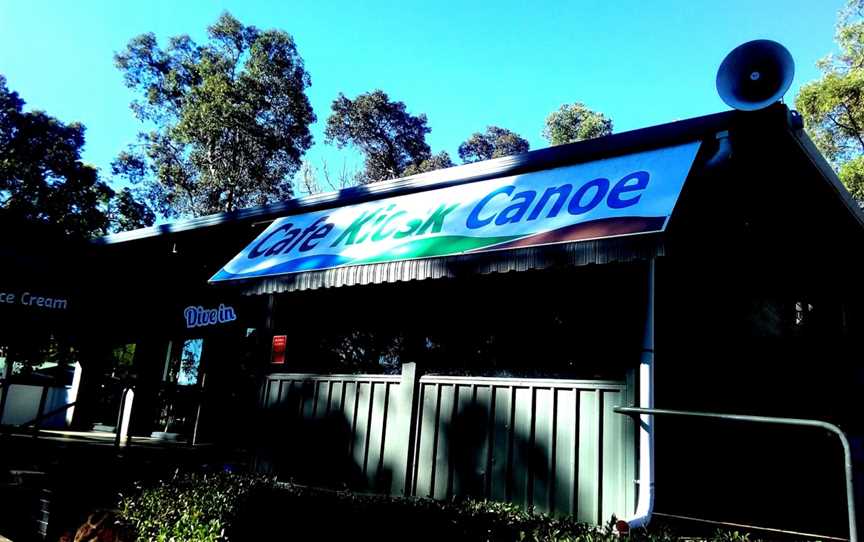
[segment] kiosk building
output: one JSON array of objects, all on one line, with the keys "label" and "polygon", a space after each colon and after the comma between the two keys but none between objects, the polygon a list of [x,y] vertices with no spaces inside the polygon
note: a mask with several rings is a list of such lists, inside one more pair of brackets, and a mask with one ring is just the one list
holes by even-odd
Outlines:
[{"label": "kiosk building", "polygon": [[[702,517],[724,510],[743,522],[787,525],[845,536],[842,454],[832,440],[811,433],[674,420],[634,420],[613,409],[631,405],[828,419],[841,425],[861,446],[860,391],[864,382],[859,344],[864,306],[854,280],[861,272],[862,213],[802,130],[798,115],[779,103],[761,110],[726,112],[434,172],[104,237],[89,246],[54,252],[20,246],[9,250],[21,270],[35,253],[45,260],[40,274],[19,273],[13,284],[0,284],[1,342],[10,353],[23,343],[51,340],[71,345],[82,368],[72,426],[112,425],[123,389],[136,390],[128,428],[132,437],[167,438],[253,449],[260,466],[304,482],[443,499],[463,494],[505,500],[595,523],[657,511]],[[13,359],[6,353],[5,424],[16,392]],[[24,327],[43,329],[43,335],[19,334],[24,311],[33,316]],[[68,374],[63,382],[25,384],[69,387]],[[54,282],[74,269],[75,281]]]}]

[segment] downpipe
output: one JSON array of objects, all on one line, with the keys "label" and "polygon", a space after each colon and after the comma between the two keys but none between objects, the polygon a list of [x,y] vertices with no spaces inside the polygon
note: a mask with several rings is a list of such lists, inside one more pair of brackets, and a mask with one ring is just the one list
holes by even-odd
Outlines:
[{"label": "downpipe", "polygon": [[[654,426],[652,415],[644,414],[639,416],[639,474],[637,500],[637,506],[633,515],[617,525],[619,532],[647,526],[651,520],[653,512],[655,496]],[[640,358],[639,375],[639,408],[654,409],[654,324],[655,302],[655,272],[656,262],[653,257],[648,263],[648,289],[642,350]]]},{"label": "downpipe", "polygon": [[[633,529],[645,527],[650,523],[653,514],[655,498],[655,445],[654,418],[651,414],[641,414],[639,418],[639,474],[637,498],[637,506],[634,514],[625,520],[618,522],[618,531],[623,532]],[[656,262],[653,257],[649,262],[647,282],[648,290],[642,348],[639,369],[639,408],[654,409],[654,358],[655,284]],[[728,131],[719,131],[715,136],[718,142],[718,147],[714,154],[704,163],[703,172],[713,172],[727,165],[733,153]]]},{"label": "downpipe", "polygon": [[729,137],[729,131],[725,130],[716,133],[715,137],[718,143],[718,147],[714,154],[706,161],[703,167],[703,172],[709,172],[727,164],[732,155],[732,146]]}]

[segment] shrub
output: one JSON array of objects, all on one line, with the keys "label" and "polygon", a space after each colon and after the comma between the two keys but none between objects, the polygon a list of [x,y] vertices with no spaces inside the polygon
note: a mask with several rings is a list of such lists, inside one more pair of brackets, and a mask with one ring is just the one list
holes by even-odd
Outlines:
[{"label": "shrub", "polygon": [[137,532],[139,539],[158,542],[179,541],[213,542],[229,540],[229,529],[237,514],[240,506],[253,489],[266,486],[270,481],[263,477],[220,472],[205,474],[177,474],[173,479],[161,481],[152,486],[141,488],[129,496],[120,495],[119,514]]},{"label": "shrub", "polygon": [[[523,509],[514,504],[472,499],[461,499],[445,502],[422,498],[389,497],[310,488],[289,483],[279,483],[262,476],[225,473],[177,475],[172,479],[139,490],[121,499],[119,516],[137,531],[140,540],[164,542],[295,539],[300,540],[358,540],[372,538],[379,542],[390,540],[444,540],[448,542],[670,542],[681,539],[667,529],[655,526],[649,531],[642,529],[620,537],[614,531],[615,518],[602,528],[580,523],[570,517],[557,518]],[[747,533],[717,531],[710,540],[721,542],[751,542]]]}]

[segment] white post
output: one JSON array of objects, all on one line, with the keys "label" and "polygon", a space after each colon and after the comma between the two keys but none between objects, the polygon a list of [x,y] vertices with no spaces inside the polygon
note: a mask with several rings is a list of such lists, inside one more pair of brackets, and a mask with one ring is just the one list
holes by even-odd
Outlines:
[{"label": "white post", "polygon": [[121,405],[120,418],[115,429],[115,446],[119,446],[121,443],[124,444],[128,442],[128,433],[134,397],[134,390],[131,388],[127,388],[121,395]]},{"label": "white post", "polygon": [[[80,362],[76,362],[74,368],[73,378],[71,386],[67,393],[66,400],[66,404],[76,402],[82,375],[82,367]],[[66,410],[65,422],[67,427],[71,426],[75,408],[73,405]]]}]

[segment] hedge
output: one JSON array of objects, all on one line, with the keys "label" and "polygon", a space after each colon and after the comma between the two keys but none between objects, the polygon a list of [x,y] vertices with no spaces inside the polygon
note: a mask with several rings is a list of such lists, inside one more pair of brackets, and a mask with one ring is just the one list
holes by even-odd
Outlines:
[{"label": "hedge", "polygon": [[[557,518],[523,509],[513,504],[471,499],[442,502],[429,499],[393,497],[317,489],[280,482],[263,476],[220,472],[205,474],[177,474],[173,478],[135,489],[120,499],[118,514],[141,540],[165,542],[210,542],[258,540],[410,540],[531,542],[672,541],[681,539],[666,529],[638,530],[626,536],[617,536],[612,522],[601,528],[577,522],[569,517]],[[718,531],[710,540],[729,542],[747,542],[751,539],[745,533]]]}]

